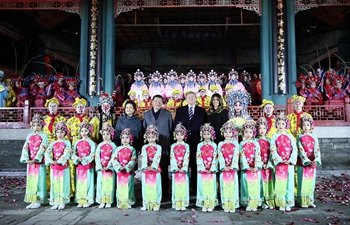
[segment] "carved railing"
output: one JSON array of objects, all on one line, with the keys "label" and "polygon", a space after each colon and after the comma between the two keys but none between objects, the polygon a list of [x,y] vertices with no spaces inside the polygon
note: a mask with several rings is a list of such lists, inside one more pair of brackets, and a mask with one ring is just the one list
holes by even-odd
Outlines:
[{"label": "carved railing", "polygon": [[[344,104],[330,105],[305,105],[304,110],[312,115],[317,126],[350,126],[350,98],[345,98]],[[41,107],[30,107],[27,101],[25,107],[18,107],[0,108],[0,129],[18,129],[29,128],[31,119],[34,114],[37,113],[44,115],[48,114],[47,108]],[[280,112],[284,112],[287,115],[293,112],[291,99],[287,99],[287,105],[279,105],[275,106],[274,115]],[[263,115],[262,109],[258,106],[248,106],[248,112],[251,117],[256,120]],[[59,107],[59,114],[68,119],[75,115],[75,109],[71,107]],[[87,107],[86,112],[90,119],[99,114],[97,107]],[[150,109],[148,108],[138,108],[135,114],[143,120],[143,113]],[[120,107],[114,109],[117,118],[124,113],[124,108]],[[166,107],[171,113],[174,119],[175,115],[176,109],[175,107]]]}]

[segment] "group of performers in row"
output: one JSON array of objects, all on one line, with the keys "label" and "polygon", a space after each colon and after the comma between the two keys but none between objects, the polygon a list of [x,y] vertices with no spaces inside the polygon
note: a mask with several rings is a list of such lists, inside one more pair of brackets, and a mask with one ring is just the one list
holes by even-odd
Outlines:
[{"label": "group of performers in row", "polygon": [[314,75],[311,71],[306,75],[300,74],[296,83],[297,93],[301,96],[306,97],[306,105],[321,105],[325,104],[327,100],[337,102],[343,102],[346,97],[350,96],[350,70],[348,70],[346,74],[342,75],[337,74],[334,70],[322,71],[319,68]]},{"label": "group of performers in row", "polygon": [[[274,102],[265,100],[261,106],[266,115],[255,122],[248,114],[246,107],[247,93],[239,90],[233,92],[226,98],[230,109],[230,119],[221,125],[221,135],[225,139],[216,144],[213,139],[219,135],[210,123],[204,123],[200,128],[200,141],[195,152],[190,151],[186,138],[189,130],[181,123],[175,124],[173,135],[176,141],[171,145],[170,164],[172,175],[172,205],[175,210],[185,210],[189,203],[189,162],[191,154],[196,154],[197,199],[196,206],[201,207],[203,212],[210,212],[218,205],[217,174],[220,173],[220,184],[221,204],[225,212],[233,212],[240,206],[245,206],[247,211],[256,211],[258,207],[269,208],[279,207],[280,211],[290,211],[294,204],[294,168],[297,164],[298,183],[297,201],[304,207],[315,207],[314,198],[316,167],[321,165],[321,158],[317,137],[312,133],[313,123],[312,116],[301,111],[306,98],[294,95],[292,99],[295,112],[287,117],[283,113],[274,118],[273,111]],[[66,122],[57,112],[59,103],[56,97],[45,101],[50,113],[43,117],[35,114],[31,123],[33,131],[27,138],[22,151],[21,162],[27,164],[27,181],[25,202],[31,203],[26,208],[37,208],[47,201],[47,190],[50,190],[50,204],[53,209],[63,209],[73,195],[79,207],[87,207],[96,202],[100,204],[99,208],[110,208],[116,196],[118,208],[124,209],[131,208],[135,202],[134,185],[134,174],[137,157],[136,149],[132,146],[133,138],[130,128],[123,129],[120,134],[121,144],[117,147],[113,142],[114,131],[113,116],[109,113],[114,101],[107,95],[102,95],[99,102],[100,115],[90,120],[84,115],[86,100],[77,98],[73,105],[78,113]],[[159,134],[157,127],[152,124],[147,126],[144,134],[145,144],[141,150],[142,192],[142,210],[159,210],[162,195],[161,168],[159,164],[162,156],[162,147],[157,143]],[[95,172],[97,173],[96,190],[95,189]],[[189,90],[187,96],[195,93]],[[46,182],[48,176],[51,182]]]}]

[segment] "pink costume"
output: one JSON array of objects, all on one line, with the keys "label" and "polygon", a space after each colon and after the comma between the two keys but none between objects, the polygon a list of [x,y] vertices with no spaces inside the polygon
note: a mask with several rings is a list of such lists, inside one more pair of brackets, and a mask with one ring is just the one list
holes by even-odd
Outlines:
[{"label": "pink costume", "polygon": [[140,99],[141,101],[143,100],[142,91],[144,90],[148,90],[148,88],[144,81],[144,76],[143,72],[141,72],[138,68],[137,70],[134,74],[134,76],[135,82],[131,84],[131,86],[130,90],[135,91],[136,93],[136,99]]}]

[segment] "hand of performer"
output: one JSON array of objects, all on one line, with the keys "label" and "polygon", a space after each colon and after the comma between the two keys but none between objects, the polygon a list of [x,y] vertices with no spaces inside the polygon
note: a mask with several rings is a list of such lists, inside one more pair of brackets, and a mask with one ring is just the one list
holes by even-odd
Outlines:
[{"label": "hand of performer", "polygon": [[29,160],[28,159],[27,164],[33,165],[34,164],[34,160]]},{"label": "hand of performer", "polygon": [[59,163],[57,161],[53,161],[53,165],[57,165]]},{"label": "hand of performer", "polygon": [[264,164],[263,167],[266,171],[267,168],[267,164]]}]

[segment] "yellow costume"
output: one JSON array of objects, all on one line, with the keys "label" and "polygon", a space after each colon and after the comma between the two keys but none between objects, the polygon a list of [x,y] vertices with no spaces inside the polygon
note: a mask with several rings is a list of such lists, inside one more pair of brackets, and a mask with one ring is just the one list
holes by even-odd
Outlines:
[{"label": "yellow costume", "polygon": [[[183,100],[181,98],[181,91],[176,89],[174,89],[172,93],[172,98],[169,99],[167,103],[167,107],[181,107],[183,102]],[[178,95],[178,99],[175,99],[175,96]]]},{"label": "yellow costume", "polygon": [[[275,125],[275,119],[274,115],[268,116],[266,115],[264,116],[268,122],[268,127],[269,131],[266,135],[267,138],[271,139],[272,137],[278,130]],[[270,100],[263,99],[261,106],[260,106],[262,109],[268,104],[272,105],[274,108],[274,102]]]},{"label": "yellow costume", "polygon": [[[70,132],[70,140],[72,144],[73,147],[77,140],[79,140],[79,132],[80,126],[83,121],[89,122],[90,118],[84,114],[84,115],[80,117],[80,116],[76,114],[76,115],[68,119],[66,124]],[[73,197],[75,192],[75,167],[73,162],[70,158],[69,162],[70,172],[70,185],[71,183],[70,189],[71,187],[70,193],[70,197]],[[74,103],[71,105],[75,108],[78,104],[82,104],[87,107],[87,100],[83,99],[76,98]]]},{"label": "yellow costume", "polygon": [[[129,99],[125,100],[122,105],[122,107],[125,107],[126,102],[131,101],[134,101],[137,107],[138,105],[138,100],[136,98],[136,93],[135,91],[131,90],[128,92]],[[132,94],[135,98],[134,100],[131,99],[131,98]]]},{"label": "yellow costume", "polygon": [[[6,99],[5,107],[11,107],[11,105],[13,105],[15,103],[16,99],[16,94],[13,89],[12,86],[7,86],[8,88],[8,95]],[[6,79],[5,82],[5,83],[12,82],[10,79]]]},{"label": "yellow costume", "polygon": [[[298,112],[294,110],[295,111],[287,116],[287,117],[290,123],[290,127],[289,131],[295,138],[296,141],[297,135],[302,134],[302,132],[300,124],[300,118],[301,118],[306,115],[312,118],[312,116],[308,113],[302,111]],[[298,100],[303,102],[304,103],[306,99],[305,98],[301,96],[293,95],[292,100],[293,105],[295,101]]]}]

